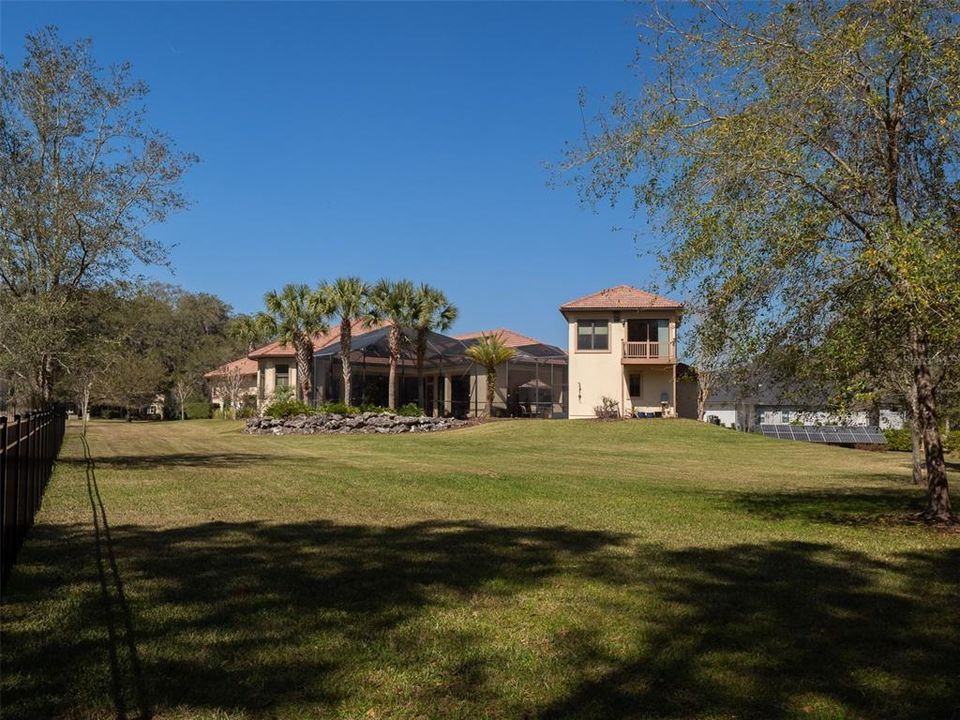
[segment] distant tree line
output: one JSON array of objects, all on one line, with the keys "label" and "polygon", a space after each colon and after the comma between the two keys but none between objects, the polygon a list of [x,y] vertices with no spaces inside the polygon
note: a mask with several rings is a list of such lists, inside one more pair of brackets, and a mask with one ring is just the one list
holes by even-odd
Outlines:
[{"label": "distant tree line", "polygon": [[159,393],[174,400],[177,413],[198,389],[204,371],[241,351],[243,318],[231,317],[229,305],[211,295],[136,280],[134,266],[166,264],[167,250],[147,233],[149,228],[188,205],[179,184],[196,157],[178,150],[173,140],[145,123],[146,84],[132,78],[128,63],[102,68],[94,61],[89,41],[64,43],[53,26],[26,37],[24,63],[15,69],[0,59],[0,374],[16,409],[34,409],[58,402],[99,403],[130,410],[151,402]]},{"label": "distant tree line", "polygon": [[[83,416],[90,407],[112,407],[129,416],[162,396],[167,416],[183,417],[185,405],[203,395],[205,372],[247,352],[246,341],[238,329],[249,321],[246,316],[231,315],[230,306],[217,297],[206,293],[192,293],[174,286],[158,283],[146,283],[130,287],[114,285],[73,291],[56,316],[57,327],[43,327],[26,303],[4,303],[4,307],[18,310],[17,314],[0,314],[0,336],[4,337],[0,369],[8,384],[9,402],[15,409],[30,409],[53,403],[76,405]],[[37,369],[41,363],[49,363],[44,386],[39,383]]]}]

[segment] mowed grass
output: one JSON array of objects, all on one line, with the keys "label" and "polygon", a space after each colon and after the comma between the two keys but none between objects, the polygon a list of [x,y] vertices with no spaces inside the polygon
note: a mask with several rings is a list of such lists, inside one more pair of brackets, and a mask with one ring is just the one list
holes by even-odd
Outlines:
[{"label": "mowed grass", "polygon": [[241,435],[239,423],[195,421],[154,424],[94,423],[89,430],[90,464],[75,428],[70,431],[42,510],[15,569],[2,609],[2,713],[7,718],[564,718],[956,718],[960,712],[960,534],[909,522],[924,498],[909,482],[907,454],[865,452],[772,440],[686,421],[617,422],[503,421],[436,435],[274,437]]}]

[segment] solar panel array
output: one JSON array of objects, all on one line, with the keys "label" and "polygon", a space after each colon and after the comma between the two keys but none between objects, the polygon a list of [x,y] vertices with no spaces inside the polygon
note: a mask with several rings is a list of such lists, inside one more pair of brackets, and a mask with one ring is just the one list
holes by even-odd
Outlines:
[{"label": "solar panel array", "polygon": [[814,426],[772,425],[762,424],[759,431],[766,437],[782,439],[831,444],[886,444],[886,438],[877,426]]}]

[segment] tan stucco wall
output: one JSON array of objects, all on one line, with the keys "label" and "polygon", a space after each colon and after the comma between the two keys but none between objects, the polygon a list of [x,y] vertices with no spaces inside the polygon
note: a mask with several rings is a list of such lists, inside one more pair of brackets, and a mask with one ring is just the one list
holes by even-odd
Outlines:
[{"label": "tan stucco wall", "polygon": [[[635,365],[625,368],[624,377],[626,404],[626,410],[640,410],[646,412],[661,411],[661,394],[666,393],[670,407],[675,405],[673,398],[673,367],[661,367],[639,366]],[[629,380],[628,375],[639,374],[641,378],[641,393],[639,397],[627,396],[629,389]]]},{"label": "tan stucco wall", "polygon": [[265,399],[270,398],[276,389],[276,366],[286,364],[289,369],[289,385],[296,389],[297,387],[297,371],[295,361],[292,357],[288,359],[260,359],[258,362],[258,383],[263,387],[263,395]]},{"label": "tan stucco wall", "polygon": [[[670,364],[661,365],[641,364],[623,366],[622,361],[622,345],[627,333],[627,319],[669,319],[669,339],[675,354],[678,317],[675,311],[620,312],[619,319],[615,321],[613,312],[578,311],[566,313],[568,323],[569,393],[569,416],[574,419],[595,417],[594,408],[601,404],[604,396],[614,398],[623,413],[637,408],[648,412],[660,411],[660,394],[667,391],[671,408],[675,407],[674,396],[674,366]],[[609,351],[577,351],[577,321],[581,319],[606,319],[609,323]],[[639,373],[642,377],[640,398],[629,398],[628,373]]]}]

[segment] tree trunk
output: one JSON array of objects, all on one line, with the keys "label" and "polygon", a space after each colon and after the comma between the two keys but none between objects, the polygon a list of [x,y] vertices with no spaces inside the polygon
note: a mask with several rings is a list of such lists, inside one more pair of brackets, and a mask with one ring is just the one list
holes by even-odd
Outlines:
[{"label": "tree trunk", "polygon": [[697,387],[697,403],[698,421],[703,422],[705,418],[705,406],[711,393],[713,380],[711,372],[701,371],[696,375]]},{"label": "tree trunk", "polygon": [[391,352],[390,356],[388,380],[388,407],[391,409],[396,409],[396,378],[398,358]]},{"label": "tree trunk", "polygon": [[352,369],[350,356],[352,349],[352,330],[349,318],[343,318],[341,321],[340,336],[341,359],[343,383],[343,402],[347,405],[351,405],[352,391]]},{"label": "tree trunk", "polygon": [[912,463],[912,477],[914,484],[919,485],[923,483],[922,423],[920,415],[920,411],[914,386],[911,386],[910,393],[910,416]]},{"label": "tree trunk", "polygon": [[89,402],[91,394],[91,387],[92,383],[88,382],[84,384],[82,393],[81,402],[82,435],[85,437],[87,432],[89,406]]},{"label": "tree trunk", "polygon": [[309,338],[301,338],[296,345],[296,351],[297,377],[300,394],[300,400],[305,403],[311,403],[312,379],[313,345]]},{"label": "tree trunk", "polygon": [[53,361],[51,357],[46,354],[42,354],[36,374],[36,383],[35,390],[31,390],[31,401],[32,409],[36,410],[48,407],[52,394],[52,369]]},{"label": "tree trunk", "polygon": [[911,327],[911,337],[914,361],[913,380],[919,411],[926,462],[927,480],[927,507],[923,516],[930,521],[945,522],[953,520],[942,442],[937,422],[935,390],[927,361],[927,341]]},{"label": "tree trunk", "polygon": [[492,414],[495,393],[497,373],[495,367],[487,368],[487,386],[486,390],[487,402],[487,413],[488,417],[493,417],[493,412]]},{"label": "tree trunk", "polygon": [[388,407],[395,410],[397,408],[396,385],[397,368],[399,360],[399,330],[395,325],[391,325],[389,332],[389,352],[390,356],[388,386]]}]

